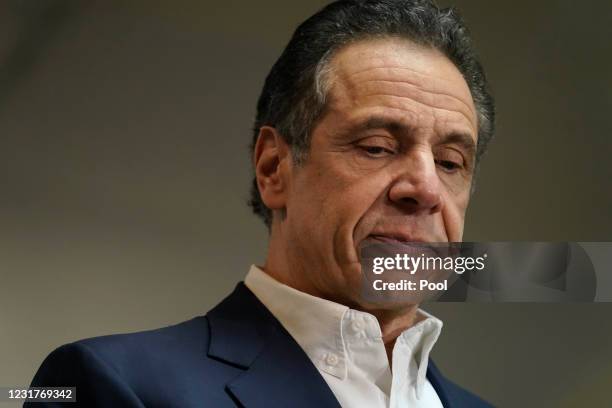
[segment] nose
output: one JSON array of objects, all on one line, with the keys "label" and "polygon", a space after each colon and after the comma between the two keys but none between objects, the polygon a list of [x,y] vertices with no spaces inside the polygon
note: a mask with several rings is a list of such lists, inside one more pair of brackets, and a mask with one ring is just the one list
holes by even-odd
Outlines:
[{"label": "nose", "polygon": [[402,166],[389,191],[389,199],[404,210],[412,214],[417,213],[432,214],[441,211],[443,206],[441,181],[437,173],[435,163],[431,154],[426,152],[421,151],[412,154],[397,165]]}]

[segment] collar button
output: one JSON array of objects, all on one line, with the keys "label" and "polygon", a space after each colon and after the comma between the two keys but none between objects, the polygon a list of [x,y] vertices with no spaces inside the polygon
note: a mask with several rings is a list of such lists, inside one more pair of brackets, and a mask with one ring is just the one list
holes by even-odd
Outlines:
[{"label": "collar button", "polygon": [[329,354],[328,354],[325,360],[326,364],[330,365],[331,366],[335,366],[338,364],[339,360],[337,355],[331,353]]},{"label": "collar button", "polygon": [[354,333],[358,333],[363,329],[363,325],[361,322],[355,321],[351,324],[351,328]]}]

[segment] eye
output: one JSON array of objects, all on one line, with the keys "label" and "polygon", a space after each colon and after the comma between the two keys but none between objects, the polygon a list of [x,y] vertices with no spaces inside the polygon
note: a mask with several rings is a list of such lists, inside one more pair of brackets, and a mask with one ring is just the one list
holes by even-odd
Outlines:
[{"label": "eye", "polygon": [[436,160],[436,164],[443,168],[445,170],[444,171],[452,173],[458,170],[462,167],[461,165],[452,161],[444,160]]},{"label": "eye", "polygon": [[382,157],[387,155],[391,155],[395,153],[394,151],[382,146],[366,145],[362,145],[358,147],[361,148],[364,152],[370,156],[375,157]]},{"label": "eye", "polygon": [[436,151],[434,158],[436,166],[437,166],[443,171],[450,174],[458,173],[466,168],[466,162],[463,154],[455,149],[451,148],[439,149],[441,150]]}]

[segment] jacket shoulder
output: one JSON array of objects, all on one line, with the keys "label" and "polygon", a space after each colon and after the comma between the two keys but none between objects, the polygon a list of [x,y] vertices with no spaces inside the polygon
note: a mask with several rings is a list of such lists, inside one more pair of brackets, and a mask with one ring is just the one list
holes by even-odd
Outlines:
[{"label": "jacket shoulder", "polygon": [[[93,337],[62,345],[50,353],[41,365],[32,382],[32,387],[69,386],[77,387],[77,400],[90,406],[147,406],[164,402],[168,406],[190,406],[190,402],[205,399],[224,401],[224,380],[236,374],[230,367],[207,357],[207,351],[210,338],[207,317],[201,316],[178,324],[153,330]],[[115,398],[110,402],[104,398]]]},{"label": "jacket shoulder", "polygon": [[480,397],[455,383],[444,376],[440,371],[436,364],[431,360],[429,360],[428,369],[428,378],[438,393],[442,400],[446,402],[445,406],[452,404],[452,406],[460,407],[481,408],[493,408],[494,406]]},{"label": "jacket shoulder", "polygon": [[128,374],[129,368],[135,366],[142,367],[148,362],[175,359],[179,360],[197,355],[206,356],[209,339],[208,323],[203,315],[184,322],[169,326],[150,330],[101,336],[84,339],[71,343],[76,347],[83,347],[89,349],[119,372]]},{"label": "jacket shoulder", "polygon": [[459,406],[471,407],[476,408],[493,408],[494,406],[480,397],[475,394],[456,384],[451,381],[447,380],[448,392],[451,400],[455,403],[459,403]]}]

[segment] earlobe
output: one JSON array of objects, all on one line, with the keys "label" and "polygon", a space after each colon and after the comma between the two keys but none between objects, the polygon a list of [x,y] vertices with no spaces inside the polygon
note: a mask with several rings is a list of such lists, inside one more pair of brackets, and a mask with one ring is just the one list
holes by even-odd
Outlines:
[{"label": "earlobe", "polygon": [[285,209],[286,200],[288,173],[291,167],[289,162],[291,159],[289,152],[289,148],[278,131],[274,128],[269,126],[261,126],[253,154],[253,160],[257,184],[262,200],[267,207],[273,210]]}]

